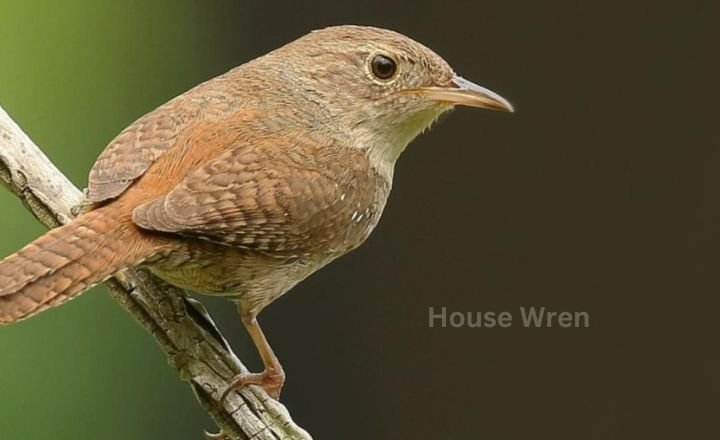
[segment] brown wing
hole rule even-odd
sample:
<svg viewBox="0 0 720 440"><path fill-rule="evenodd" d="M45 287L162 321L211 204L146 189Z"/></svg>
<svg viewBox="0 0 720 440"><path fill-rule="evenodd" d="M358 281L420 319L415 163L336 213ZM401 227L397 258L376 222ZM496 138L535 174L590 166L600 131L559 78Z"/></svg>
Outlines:
<svg viewBox="0 0 720 440"><path fill-rule="evenodd" d="M183 129L200 118L227 113L240 104L240 97L221 93L217 90L230 89L222 84L228 80L224 75L202 84L179 96L141 118L121 132L106 148L97 159L90 173L87 198L90 202L97 203L113 199L119 196L155 162L162 154L173 146L176 139Z"/></svg>
<svg viewBox="0 0 720 440"><path fill-rule="evenodd" d="M266 137L263 148L251 143L232 146L216 157L188 174L180 183L165 196L137 207L133 213L133 221L144 229L182 234L261 251L283 251L298 254L319 246L326 248L341 239L351 221L352 211L363 205L360 188L367 181L368 171L366 157L354 148L334 148L327 146L291 144L287 139L268 146ZM349 154L355 157L340 157Z"/></svg>

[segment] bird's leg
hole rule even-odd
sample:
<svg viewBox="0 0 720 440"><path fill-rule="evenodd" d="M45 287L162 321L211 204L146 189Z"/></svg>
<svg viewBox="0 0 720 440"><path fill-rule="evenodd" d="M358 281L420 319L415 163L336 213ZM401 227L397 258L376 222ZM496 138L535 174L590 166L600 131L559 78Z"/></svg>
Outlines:
<svg viewBox="0 0 720 440"><path fill-rule="evenodd" d="M278 400L285 380L285 374L279 361L275 355L260 327L258 322L256 313L247 313L240 309L241 319L256 347L262 360L264 367L264 371L260 373L242 373L238 375L233 379L228 387L223 393L220 400L221 405L224 404L225 400L230 393L235 390L249 384L260 385L274 399Z"/></svg>

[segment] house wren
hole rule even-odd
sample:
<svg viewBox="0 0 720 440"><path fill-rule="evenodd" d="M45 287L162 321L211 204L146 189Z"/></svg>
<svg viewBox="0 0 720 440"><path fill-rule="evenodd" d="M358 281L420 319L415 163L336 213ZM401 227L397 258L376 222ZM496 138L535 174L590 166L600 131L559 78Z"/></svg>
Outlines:
<svg viewBox="0 0 720 440"><path fill-rule="evenodd" d="M142 117L119 134L100 155L90 173L87 197L91 207L75 220L45 234L0 263L0 324L14 322L65 302L127 267L143 265L170 283L210 295L222 295L234 302L265 366L263 373L238 375L226 392L246 384L259 384L277 399L284 381L284 372L255 319L262 309L312 273L361 244L377 224L390 192L395 162L406 146L441 114L457 104L512 112L511 104L496 94L457 76L451 67L433 51L399 33L371 27L339 26L316 31L196 87Z"/></svg>

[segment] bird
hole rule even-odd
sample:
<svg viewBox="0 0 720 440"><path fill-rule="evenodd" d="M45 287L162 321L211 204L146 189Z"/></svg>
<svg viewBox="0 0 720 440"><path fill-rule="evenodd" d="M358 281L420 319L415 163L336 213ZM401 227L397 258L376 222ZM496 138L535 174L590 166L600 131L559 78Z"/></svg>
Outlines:
<svg viewBox="0 0 720 440"><path fill-rule="evenodd" d="M207 295L225 296L233 303L263 362L263 372L238 374L222 394L221 401L232 391L250 384L261 386L272 397L278 400L286 375L256 319L264 308L313 273L362 244L378 224L391 190L396 161L408 144L440 116L458 105L512 112L514 107L503 97L456 74L452 67L431 49L400 33L370 26L341 25L316 30L195 87L142 116L116 136L101 153L90 171L84 209L74 220L48 232L0 262L0 325L16 322L66 302L125 269L141 265L171 284Z"/></svg>

